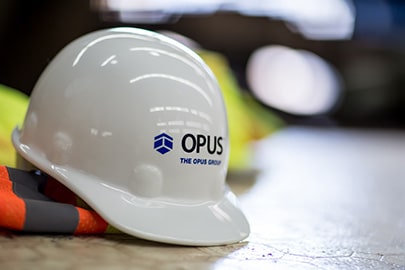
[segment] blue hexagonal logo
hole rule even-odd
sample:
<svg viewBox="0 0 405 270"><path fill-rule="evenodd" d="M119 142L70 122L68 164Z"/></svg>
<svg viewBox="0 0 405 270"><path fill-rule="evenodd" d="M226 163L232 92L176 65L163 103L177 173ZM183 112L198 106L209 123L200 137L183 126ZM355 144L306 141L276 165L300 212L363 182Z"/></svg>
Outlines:
<svg viewBox="0 0 405 270"><path fill-rule="evenodd" d="M154 149L160 153L163 154L165 154L173 149L173 138L167 134L165 133L161 133L161 134L154 137Z"/></svg>

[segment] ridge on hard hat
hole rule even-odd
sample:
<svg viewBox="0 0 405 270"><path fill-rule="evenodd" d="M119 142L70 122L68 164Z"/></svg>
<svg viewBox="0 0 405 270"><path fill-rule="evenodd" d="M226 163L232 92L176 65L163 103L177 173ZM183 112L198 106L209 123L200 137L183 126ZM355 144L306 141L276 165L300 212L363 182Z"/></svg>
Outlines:
<svg viewBox="0 0 405 270"><path fill-rule="evenodd" d="M234 196L225 183L229 152L228 126L224 103L217 82L209 69L197 55L181 44L160 34L135 28L115 28L93 32L79 38L66 46L51 62L41 75L32 92L29 106L23 126L14 130L12 137L15 148L23 158L61 182L83 199L109 223L124 232L142 238L163 242L188 245L216 245L238 242L249 235L249 225Z"/></svg>

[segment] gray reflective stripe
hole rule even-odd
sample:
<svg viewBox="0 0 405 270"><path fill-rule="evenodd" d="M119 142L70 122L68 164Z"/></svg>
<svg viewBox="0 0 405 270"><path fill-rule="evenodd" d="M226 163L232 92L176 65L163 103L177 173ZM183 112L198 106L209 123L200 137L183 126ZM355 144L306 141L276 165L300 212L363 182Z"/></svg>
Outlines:
<svg viewBox="0 0 405 270"><path fill-rule="evenodd" d="M17 196L24 199L29 199L42 200L51 201L48 197L41 193L40 193L43 189L42 187L46 184L48 176L43 174L38 174L34 172L30 172L17 169L9 168L7 167L8 172L10 181L12 181L13 191Z"/></svg>
<svg viewBox="0 0 405 270"><path fill-rule="evenodd" d="M13 188L13 192L19 197L23 199L43 200L44 201L52 201L52 200L43 194L36 190L29 188L25 185L23 185L19 183L13 182L12 185Z"/></svg>
<svg viewBox="0 0 405 270"><path fill-rule="evenodd" d="M7 169L9 176L10 181L14 183L18 183L27 187L33 190L42 191L47 181L48 177L46 174L43 174L37 173L34 171L30 171L32 172L7 167Z"/></svg>
<svg viewBox="0 0 405 270"><path fill-rule="evenodd" d="M22 230L27 232L50 233L73 233L79 223L79 214L76 208L72 205L53 202L41 201L37 200L25 199L26 209L26 218L24 226Z"/></svg>

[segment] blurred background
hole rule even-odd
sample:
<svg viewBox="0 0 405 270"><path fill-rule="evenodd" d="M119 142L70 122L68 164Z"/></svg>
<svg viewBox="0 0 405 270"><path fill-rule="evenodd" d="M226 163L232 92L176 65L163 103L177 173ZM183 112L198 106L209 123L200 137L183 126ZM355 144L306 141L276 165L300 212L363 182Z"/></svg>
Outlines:
<svg viewBox="0 0 405 270"><path fill-rule="evenodd" d="M182 0L78 0L61 1L41 0L1 0L0 5L0 83L29 95L42 71L53 57L69 42L86 33L99 29L117 26L131 26L177 34L187 37L206 50L218 53L224 57L237 82L239 90L249 94L267 110L275 114L288 124L327 126L405 128L405 15L405 2L397 0Z"/></svg>

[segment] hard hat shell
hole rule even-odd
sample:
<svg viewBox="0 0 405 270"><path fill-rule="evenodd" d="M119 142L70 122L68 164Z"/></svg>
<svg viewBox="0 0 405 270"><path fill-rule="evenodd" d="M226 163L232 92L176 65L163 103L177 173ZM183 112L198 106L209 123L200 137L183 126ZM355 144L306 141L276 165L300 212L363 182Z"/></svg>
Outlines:
<svg viewBox="0 0 405 270"><path fill-rule="evenodd" d="M124 232L142 238L163 242L187 245L217 245L238 242L249 235L249 225L234 196L225 183L229 152L229 143L226 113L220 89L210 70L197 55L182 45L160 34L136 28L114 28L94 32L79 38L66 46L51 62L41 75L32 92L30 103L23 126L14 130L12 137L14 145L22 157L61 182L82 198L108 222Z"/></svg>

